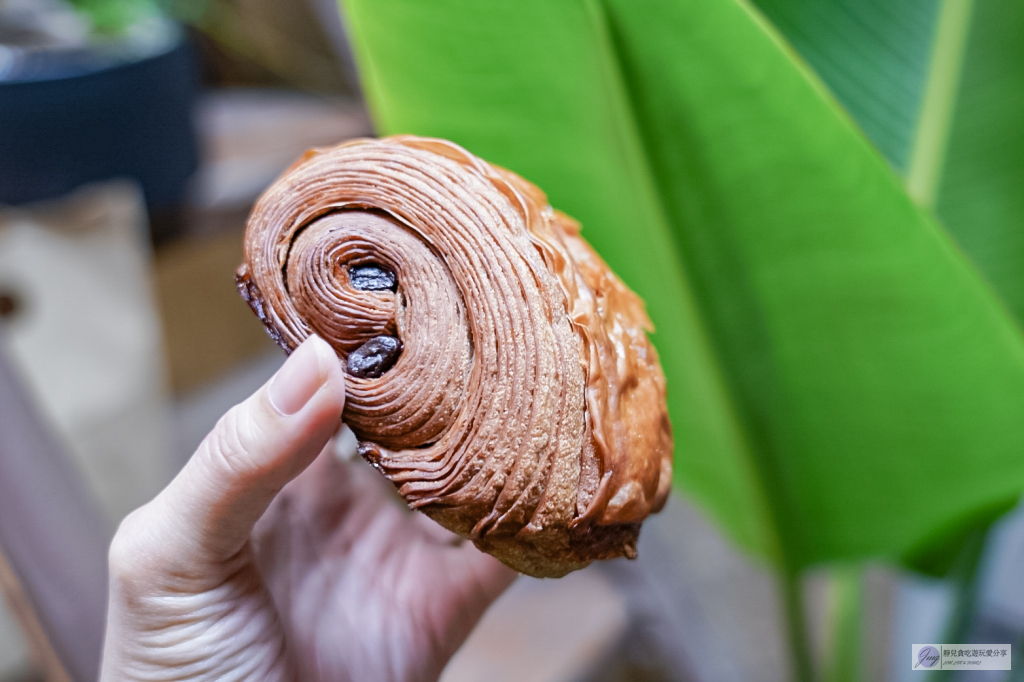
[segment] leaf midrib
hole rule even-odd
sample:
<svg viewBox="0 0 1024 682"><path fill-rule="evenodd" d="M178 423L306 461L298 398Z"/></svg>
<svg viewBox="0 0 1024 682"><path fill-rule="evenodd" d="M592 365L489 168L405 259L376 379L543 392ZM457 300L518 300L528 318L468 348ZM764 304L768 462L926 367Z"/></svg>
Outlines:
<svg viewBox="0 0 1024 682"><path fill-rule="evenodd" d="M952 127L962 67L970 30L973 0L942 0L936 27L931 59L915 137L913 143L906 183L908 193L921 207L934 209Z"/></svg>

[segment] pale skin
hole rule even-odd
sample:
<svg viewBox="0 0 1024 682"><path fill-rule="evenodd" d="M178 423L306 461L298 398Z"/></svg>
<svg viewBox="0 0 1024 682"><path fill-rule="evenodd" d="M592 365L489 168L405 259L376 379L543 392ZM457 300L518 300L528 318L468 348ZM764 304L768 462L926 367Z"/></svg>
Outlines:
<svg viewBox="0 0 1024 682"><path fill-rule="evenodd" d="M110 551L110 599L101 680L318 680L398 682L435 680L490 603L512 582L516 573L401 504L389 482L361 462L341 462L325 447L339 426L345 397L345 375L332 349L318 337L310 337L267 384L224 416L177 477L152 501L131 514L119 527Z"/></svg>

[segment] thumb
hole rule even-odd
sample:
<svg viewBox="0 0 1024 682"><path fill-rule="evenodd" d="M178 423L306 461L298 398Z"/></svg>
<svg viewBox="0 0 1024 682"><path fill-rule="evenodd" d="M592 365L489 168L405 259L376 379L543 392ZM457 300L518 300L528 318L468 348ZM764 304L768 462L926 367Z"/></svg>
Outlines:
<svg viewBox="0 0 1024 682"><path fill-rule="evenodd" d="M272 379L248 399L230 410L216 425L181 472L158 497L128 518L117 535L144 533L150 542L143 541L144 547L176 562L224 562L237 554L247 542L254 525L280 490L314 460L338 427L345 400L345 379L339 358L326 342L314 335L298 347Z"/></svg>

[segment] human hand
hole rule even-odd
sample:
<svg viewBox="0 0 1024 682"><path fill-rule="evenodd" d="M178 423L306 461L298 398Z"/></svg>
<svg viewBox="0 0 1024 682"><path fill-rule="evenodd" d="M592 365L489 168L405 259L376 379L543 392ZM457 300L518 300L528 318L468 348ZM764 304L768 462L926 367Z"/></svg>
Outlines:
<svg viewBox="0 0 1024 682"><path fill-rule="evenodd" d="M339 425L345 397L345 377L334 350L316 336L303 343L265 386L225 415L176 478L154 500L127 516L110 547L110 599L101 680L327 680L414 681L435 679L487 607L515 578L514 572L424 517L403 507L390 484L361 462L343 463L323 449Z"/></svg>

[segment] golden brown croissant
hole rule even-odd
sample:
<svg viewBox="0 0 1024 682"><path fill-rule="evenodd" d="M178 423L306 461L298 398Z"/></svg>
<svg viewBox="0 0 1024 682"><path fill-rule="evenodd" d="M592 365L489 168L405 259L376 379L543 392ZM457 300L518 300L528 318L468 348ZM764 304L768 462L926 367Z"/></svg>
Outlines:
<svg viewBox="0 0 1024 682"><path fill-rule="evenodd" d="M539 188L447 141L406 136L377 140L359 140L305 154L262 195L249 218L238 289L277 342L288 352L313 332L327 340L344 360L350 377L344 420L358 436L360 454L396 485L406 502L518 571L535 576L558 577L598 559L634 555L641 520L664 505L670 487L672 446L663 373L645 332L651 329L642 301L619 280L581 237L576 222L551 208Z"/></svg>

